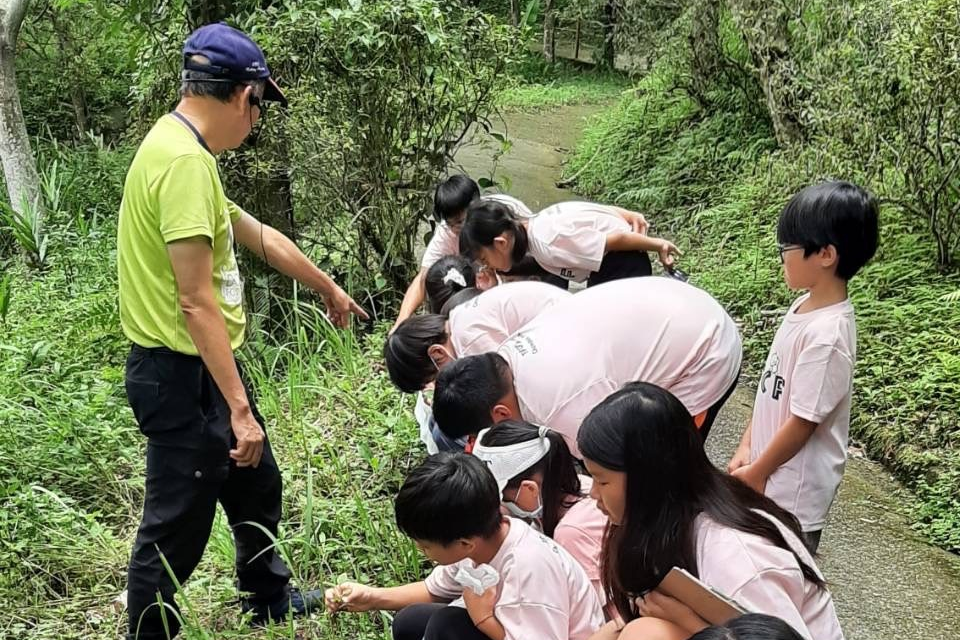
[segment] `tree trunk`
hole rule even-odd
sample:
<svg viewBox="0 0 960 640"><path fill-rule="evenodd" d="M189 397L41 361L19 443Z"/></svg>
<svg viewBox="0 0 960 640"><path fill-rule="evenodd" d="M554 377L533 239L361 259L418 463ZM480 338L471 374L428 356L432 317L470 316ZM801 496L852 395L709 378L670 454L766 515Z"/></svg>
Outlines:
<svg viewBox="0 0 960 640"><path fill-rule="evenodd" d="M511 23L513 27L518 27L520 22L520 7L519 0L510 0L510 13Z"/></svg>
<svg viewBox="0 0 960 640"><path fill-rule="evenodd" d="M783 148L802 140L802 132L798 115L799 89L796 82L792 59L789 52L788 15L783 4L764 0L730 0L730 7L734 20L745 39L755 67L778 144Z"/></svg>
<svg viewBox="0 0 960 640"><path fill-rule="evenodd" d="M556 61L555 48L555 37L556 15L554 4L554 0L545 0L544 9L543 42L543 53L547 60L552 63Z"/></svg>
<svg viewBox="0 0 960 640"><path fill-rule="evenodd" d="M601 64L613 70L615 63L615 39L617 16L617 0L606 0L603 12L603 32L604 36L602 52L600 60Z"/></svg>
<svg viewBox="0 0 960 640"><path fill-rule="evenodd" d="M28 0L0 0L0 156L9 197L12 208L19 213L23 212L25 202L39 208L39 176L23 117L16 81L15 58L17 36L28 4Z"/></svg>
<svg viewBox="0 0 960 640"><path fill-rule="evenodd" d="M86 97L81 76L74 67L74 62L79 56L67 26L58 16L55 8L51 13L51 21L59 46L58 56L61 69L67 72L67 80L71 102L73 109L78 134L81 138L88 129L87 108Z"/></svg>
<svg viewBox="0 0 960 640"><path fill-rule="evenodd" d="M691 89L692 96L702 106L708 105L707 92L712 82L720 69L722 59L718 35L720 8L720 0L697 0L693 11L691 31L689 38L691 51L693 75Z"/></svg>

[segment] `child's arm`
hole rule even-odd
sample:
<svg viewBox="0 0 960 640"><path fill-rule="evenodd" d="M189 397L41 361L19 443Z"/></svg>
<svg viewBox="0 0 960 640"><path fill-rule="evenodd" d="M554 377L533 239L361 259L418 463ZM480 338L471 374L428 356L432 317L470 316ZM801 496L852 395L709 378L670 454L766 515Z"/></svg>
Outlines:
<svg viewBox="0 0 960 640"><path fill-rule="evenodd" d="M642 235L646 235L649 225L644 216L639 213L619 207L613 206L611 208L631 226L633 231Z"/></svg>
<svg viewBox="0 0 960 640"><path fill-rule="evenodd" d="M672 266L674 255L680 256L680 252L674 244L664 239L643 235L632 232L613 232L606 237L605 252L618 251L653 251L657 252L661 262L665 266Z"/></svg>
<svg viewBox="0 0 960 640"><path fill-rule="evenodd" d="M390 330L392 334L402 322L414 314L426 298L425 280L427 269L421 269L409 286L404 295L398 315L394 324Z"/></svg>
<svg viewBox="0 0 960 640"><path fill-rule="evenodd" d="M464 589L463 596L467 611L476 628L492 640L506 640L506 630L495 615L495 608L499 595L497 585L489 588L481 595L476 595L472 589Z"/></svg>
<svg viewBox="0 0 960 640"><path fill-rule="evenodd" d="M796 416L792 414L778 430L770 443L757 459L751 463L734 470L732 474L762 494L768 478L775 470L795 456L803 448L819 424Z"/></svg>
<svg viewBox="0 0 960 640"><path fill-rule="evenodd" d="M445 601L434 596L428 591L425 581L395 587L379 588L355 583L347 582L326 590L325 599L327 610L331 613L339 611L359 612L379 610L387 610L396 611L413 604L439 602Z"/></svg>
<svg viewBox="0 0 960 640"><path fill-rule="evenodd" d="M740 443L728 465L728 473L733 473L736 469L750 464L751 448L752 417L748 422Z"/></svg>

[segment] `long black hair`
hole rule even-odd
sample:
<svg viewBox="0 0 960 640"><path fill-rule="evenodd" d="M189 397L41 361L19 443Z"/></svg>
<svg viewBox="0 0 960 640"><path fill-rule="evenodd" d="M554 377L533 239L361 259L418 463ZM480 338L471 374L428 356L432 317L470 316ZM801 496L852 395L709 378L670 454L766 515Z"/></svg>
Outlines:
<svg viewBox="0 0 960 640"><path fill-rule="evenodd" d="M626 473L625 509L621 522L608 528L603 547L603 580L609 600L614 602L624 620L636 617L631 601L635 597L655 588L671 567L678 566L698 576L694 520L702 513L720 525L758 536L793 554L805 578L822 588L825 584L814 568L802 561L773 522L757 510L770 514L802 540L800 525L795 517L737 479L718 470L708 459L690 414L679 400L669 392L649 383L633 382L611 395L593 409L583 421L578 434L578 445L584 457L607 469Z"/></svg>
<svg viewBox="0 0 960 640"><path fill-rule="evenodd" d="M472 261L462 256L444 256L432 265L428 270L424 280L424 284L429 303L431 313L439 314L447 301L455 294L467 288L472 288L476 286L476 271ZM457 280L462 280L462 284Z"/></svg>
<svg viewBox="0 0 960 640"><path fill-rule="evenodd" d="M550 448L547 454L537 462L511 479L505 487L514 489L519 488L522 481L531 479L538 472L542 474L541 491L541 499L543 506L542 525L545 535L552 537L562 515L571 507L584 497L573 457L566 442L560 434L548 429L546 436L550 443ZM485 447L504 447L534 440L540 437L540 428L520 420L508 420L499 423L485 433L479 443Z"/></svg>
<svg viewBox="0 0 960 640"><path fill-rule="evenodd" d="M421 390L437 375L437 368L428 351L429 347L436 344L444 344L449 337L446 327L446 317L435 314L424 314L412 316L400 324L384 343L384 357L390 379L402 392L413 393Z"/></svg>
<svg viewBox="0 0 960 640"><path fill-rule="evenodd" d="M473 203L468 209L466 219L460 233L459 239L460 253L473 259L477 259L480 250L485 247L492 247L495 238L505 233L511 233L515 239L511 257L512 264L520 262L528 252L528 238L526 230L506 204L491 200L480 200Z"/></svg>

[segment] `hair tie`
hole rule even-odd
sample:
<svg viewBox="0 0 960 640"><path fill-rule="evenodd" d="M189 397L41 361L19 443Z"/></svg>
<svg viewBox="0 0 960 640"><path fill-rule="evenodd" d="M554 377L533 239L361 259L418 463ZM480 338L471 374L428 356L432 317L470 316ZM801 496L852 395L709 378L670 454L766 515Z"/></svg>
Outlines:
<svg viewBox="0 0 960 640"><path fill-rule="evenodd" d="M466 281L464 275L455 268L451 267L443 277L442 282L446 284L452 281L462 287L466 287Z"/></svg>
<svg viewBox="0 0 960 640"><path fill-rule="evenodd" d="M545 426L541 426L538 428L538 432L539 438L543 439L547 437L549 433L550 429Z"/></svg>

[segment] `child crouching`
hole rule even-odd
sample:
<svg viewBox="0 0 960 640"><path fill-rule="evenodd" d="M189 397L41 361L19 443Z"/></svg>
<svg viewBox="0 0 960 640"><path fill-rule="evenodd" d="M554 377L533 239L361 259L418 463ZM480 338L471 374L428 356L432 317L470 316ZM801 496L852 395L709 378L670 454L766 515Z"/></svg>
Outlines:
<svg viewBox="0 0 960 640"><path fill-rule="evenodd" d="M599 600L584 570L565 550L521 521L503 516L500 511L500 494L496 480L483 462L472 456L458 453L433 455L409 474L394 503L397 525L429 559L439 564L424 581L396 587L379 588L348 582L326 591L328 611L397 610L392 632L395 640L503 640L535 637L546 640L585 640L604 623ZM497 574L498 582L477 595L461 576L473 572L485 564Z"/></svg>

